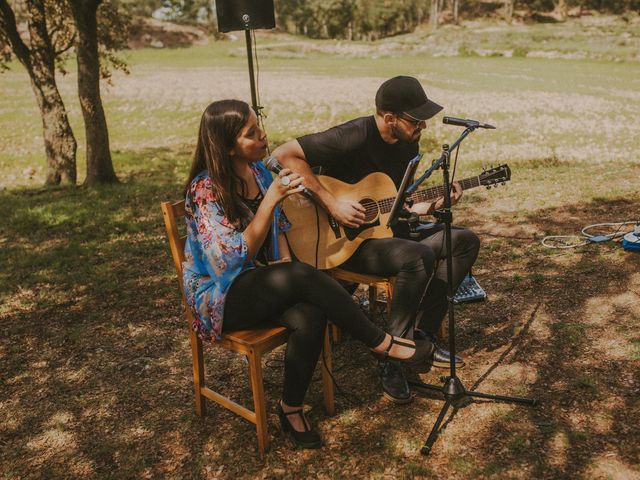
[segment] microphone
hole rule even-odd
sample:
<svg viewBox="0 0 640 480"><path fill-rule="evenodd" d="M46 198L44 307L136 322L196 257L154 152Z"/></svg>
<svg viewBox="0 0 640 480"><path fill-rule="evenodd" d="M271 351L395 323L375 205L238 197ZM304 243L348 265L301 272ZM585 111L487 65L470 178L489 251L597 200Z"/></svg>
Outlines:
<svg viewBox="0 0 640 480"><path fill-rule="evenodd" d="M467 119L463 119L452 117L445 116L443 119L443 123L446 124L460 126L468 128L475 128L496 129L496 127L492 125L488 124L482 123L476 120Z"/></svg>
<svg viewBox="0 0 640 480"><path fill-rule="evenodd" d="M279 174L283 169L282 165L278 162L277 158L273 156L270 156L263 160L264 165L271 171L277 174ZM301 193L302 193L309 198L313 198L311 193L305 186Z"/></svg>

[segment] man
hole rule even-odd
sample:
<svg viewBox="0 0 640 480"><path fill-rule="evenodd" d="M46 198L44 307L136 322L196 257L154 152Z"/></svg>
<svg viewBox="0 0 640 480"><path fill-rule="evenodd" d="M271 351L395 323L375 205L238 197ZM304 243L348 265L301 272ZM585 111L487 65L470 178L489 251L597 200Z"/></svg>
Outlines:
<svg viewBox="0 0 640 480"><path fill-rule="evenodd" d="M364 207L357 202L341 200L323 188L313 174L310 168L321 166L324 174L349 183L355 183L374 171L388 174L398 189L409 161L418 154L421 133L426 127L426 122L443 108L429 99L417 79L405 76L398 76L385 81L378 90L375 100L376 115L355 119L320 133L306 135L281 145L272 153L282 165L304 176L306 186L337 221L346 226L357 227L364 221ZM430 338L433 342L447 310L446 252L443 224L421 225L419 242L408 239L408 231L394 231L394 238L372 239L363 242L353 255L340 267L357 272L397 277L391 308L388 329L389 333L411 339ZM480 244L478 237L471 231L455 227L452 231L453 280L456 290L477 258ZM385 396L398 403L411 402L411 394L401 365L393 361L380 361L380 373ZM416 203L409 209L419 215L429 215L443 206L443 198L431 203ZM438 347L431 363L435 366L447 368L449 364L449 352ZM453 183L451 203L456 204L463 193L459 184ZM456 366L465 364L460 357L456 357Z"/></svg>

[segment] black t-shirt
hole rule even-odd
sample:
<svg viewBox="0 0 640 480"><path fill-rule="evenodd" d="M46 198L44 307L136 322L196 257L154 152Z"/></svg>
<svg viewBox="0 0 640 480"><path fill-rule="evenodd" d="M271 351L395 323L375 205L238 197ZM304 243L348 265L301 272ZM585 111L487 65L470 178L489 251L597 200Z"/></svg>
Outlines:
<svg viewBox="0 0 640 480"><path fill-rule="evenodd" d="M323 167L322 174L333 177L348 183L356 183L367 175L374 172L381 172L387 174L394 182L398 189L408 163L418 154L419 148L418 143L408 143L398 142L390 145L382 139L373 116L368 116L355 119L322 132L303 136L297 139L303 150L307 161L311 167Z"/></svg>

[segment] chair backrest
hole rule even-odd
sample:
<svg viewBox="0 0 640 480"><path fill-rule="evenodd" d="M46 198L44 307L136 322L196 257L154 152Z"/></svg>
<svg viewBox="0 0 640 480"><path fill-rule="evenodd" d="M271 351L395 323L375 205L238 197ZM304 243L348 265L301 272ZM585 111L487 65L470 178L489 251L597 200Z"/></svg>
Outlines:
<svg viewBox="0 0 640 480"><path fill-rule="evenodd" d="M181 293L183 292L182 275L183 271L182 264L184 260L184 248L186 240L186 235L181 235L178 226L179 219L182 220L185 214L185 202L184 200L173 203L169 202L162 202L161 206L162 208L164 220L172 256L178 277L178 281Z"/></svg>

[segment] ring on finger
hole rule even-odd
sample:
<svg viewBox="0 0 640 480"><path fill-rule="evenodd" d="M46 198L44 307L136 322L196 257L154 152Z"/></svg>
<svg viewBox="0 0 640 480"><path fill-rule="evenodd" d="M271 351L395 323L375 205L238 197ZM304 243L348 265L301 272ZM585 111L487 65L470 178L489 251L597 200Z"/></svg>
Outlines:
<svg viewBox="0 0 640 480"><path fill-rule="evenodd" d="M281 182L283 186L289 186L291 182L289 176L284 175L286 176L284 176L280 178L280 182Z"/></svg>

